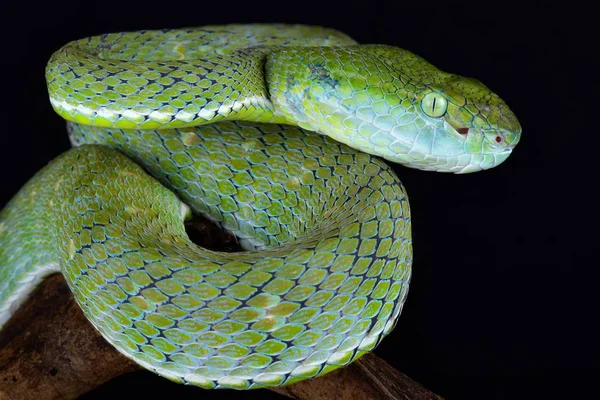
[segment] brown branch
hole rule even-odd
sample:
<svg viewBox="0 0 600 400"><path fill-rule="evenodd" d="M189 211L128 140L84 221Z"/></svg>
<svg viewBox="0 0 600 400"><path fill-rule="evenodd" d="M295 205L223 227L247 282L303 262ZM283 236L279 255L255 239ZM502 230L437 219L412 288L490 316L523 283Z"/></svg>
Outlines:
<svg viewBox="0 0 600 400"><path fill-rule="evenodd" d="M292 385L270 389L276 392L300 400L321 400L340 399L365 400L369 399L394 400L427 400L432 399L441 400L442 398L395 369L386 362L372 353L368 353L350 365L321 377L296 383Z"/></svg>
<svg viewBox="0 0 600 400"><path fill-rule="evenodd" d="M86 392L117 376L138 369L137 365L119 353L101 337L87 320L76 303L62 275L58 274L48 278L10 321L0 337L0 400L35 399L39 400L52 399L74 399Z"/></svg>
<svg viewBox="0 0 600 400"><path fill-rule="evenodd" d="M20 308L0 334L0 400L40 400L73 399L120 375L140 369L137 365L118 352L104 340L86 319L76 303L62 275L58 274L50 277L40 286L29 300ZM387 399L420 400L441 398L399 372L371 352L349 366L330 373L324 376L284 387L270 389L280 394L300 400L353 399L359 400L374 399ZM213 231L208 235L214 242L214 236L220 234ZM225 237L222 242L230 246L231 241Z"/></svg>

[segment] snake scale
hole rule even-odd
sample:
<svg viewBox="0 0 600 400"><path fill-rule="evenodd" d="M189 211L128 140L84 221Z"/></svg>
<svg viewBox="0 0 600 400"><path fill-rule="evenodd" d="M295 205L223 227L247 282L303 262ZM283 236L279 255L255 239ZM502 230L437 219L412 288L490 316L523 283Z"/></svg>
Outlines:
<svg viewBox="0 0 600 400"><path fill-rule="evenodd" d="M86 317L116 349L142 366L173 381L209 388L249 389L288 384L325 373L345 365L374 348L394 327L403 306L411 276L412 248L409 202L400 180L382 159L424 170L464 173L491 168L505 161L520 138L521 126L504 102L479 81L444 72L406 50L382 45L360 45L338 31L312 26L254 24L105 34L71 42L52 55L46 70L50 103L67 122L73 148L56 158L25 185L0 213L0 325L4 323L46 275L61 271ZM193 244L186 234L183 222L194 214L204 215L235 235L245 251L234 253L215 252Z"/></svg>

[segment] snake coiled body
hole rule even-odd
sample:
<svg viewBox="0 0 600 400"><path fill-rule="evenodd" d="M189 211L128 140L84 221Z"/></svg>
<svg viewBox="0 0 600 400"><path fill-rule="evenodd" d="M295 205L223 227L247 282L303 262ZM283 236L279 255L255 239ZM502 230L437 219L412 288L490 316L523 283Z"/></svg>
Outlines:
<svg viewBox="0 0 600 400"><path fill-rule="evenodd" d="M519 123L502 100L479 82L443 72L409 52L388 46L360 45L336 31L313 27L273 25L231 25L180 30L148 31L103 35L70 43L53 55L46 70L51 104L69 123L69 134L75 148L58 157L24 186L0 214L0 323L4 323L32 289L47 274L61 270L87 318L112 345L139 364L174 381L206 387L245 389L287 384L322 374L347 364L374 347L394 327L402 308L411 276L412 252L410 211L406 193L394 171L377 156L420 169L467 173L495 166L507 158L520 136ZM193 214L205 215L235 235L247 252L223 253L202 248L189 241L183 222Z"/></svg>

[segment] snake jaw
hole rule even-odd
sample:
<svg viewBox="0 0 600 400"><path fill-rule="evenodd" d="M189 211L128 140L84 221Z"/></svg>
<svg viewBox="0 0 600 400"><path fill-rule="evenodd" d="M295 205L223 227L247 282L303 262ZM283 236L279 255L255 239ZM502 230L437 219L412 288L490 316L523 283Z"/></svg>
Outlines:
<svg viewBox="0 0 600 400"><path fill-rule="evenodd" d="M428 121L429 127L414 135L417 139L408 153L413 159L408 162L402 161L407 167L430 171L455 173L460 174L472 173L496 167L507 159L518 141L518 134L502 129L483 129L475 127L456 127L446 121L433 119ZM405 138L410 135L406 129L402 132ZM495 139L498 137L502 138L499 142ZM394 158L389 161L398 162Z"/></svg>

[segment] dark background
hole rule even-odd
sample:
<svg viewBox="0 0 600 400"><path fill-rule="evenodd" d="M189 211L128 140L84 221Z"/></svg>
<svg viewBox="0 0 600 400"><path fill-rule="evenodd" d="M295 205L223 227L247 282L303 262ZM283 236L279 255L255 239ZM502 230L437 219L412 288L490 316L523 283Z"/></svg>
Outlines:
<svg viewBox="0 0 600 400"><path fill-rule="evenodd" d="M524 127L521 142L507 161L496 169L469 175L447 175L394 167L409 192L413 217L414 271L409 297L397 327L374 352L406 374L447 399L592 398L598 377L598 260L583 253L597 248L598 229L593 220L597 175L586 165L597 157L598 129L598 33L593 12L568 1L559 6L508 5L498 1L456 5L397 1L385 2L365 1L336 3L291 1L269 4L257 2L195 2L193 6L177 2L116 3L14 2L2 6L3 26L0 62L0 169L2 176L0 207L42 166L69 147L63 121L51 110L45 87L44 66L52 52L71 40L107 32L241 22L289 22L325 25L343 31L360 42L396 45L417 53L441 69L481 80L507 102ZM164 388L172 391L169 398L217 399L226 394L176 385L145 371L121 377L83 397L88 400L115 397L125 388L149 399ZM276 399L281 397L266 390L236 394L239 399Z"/></svg>

